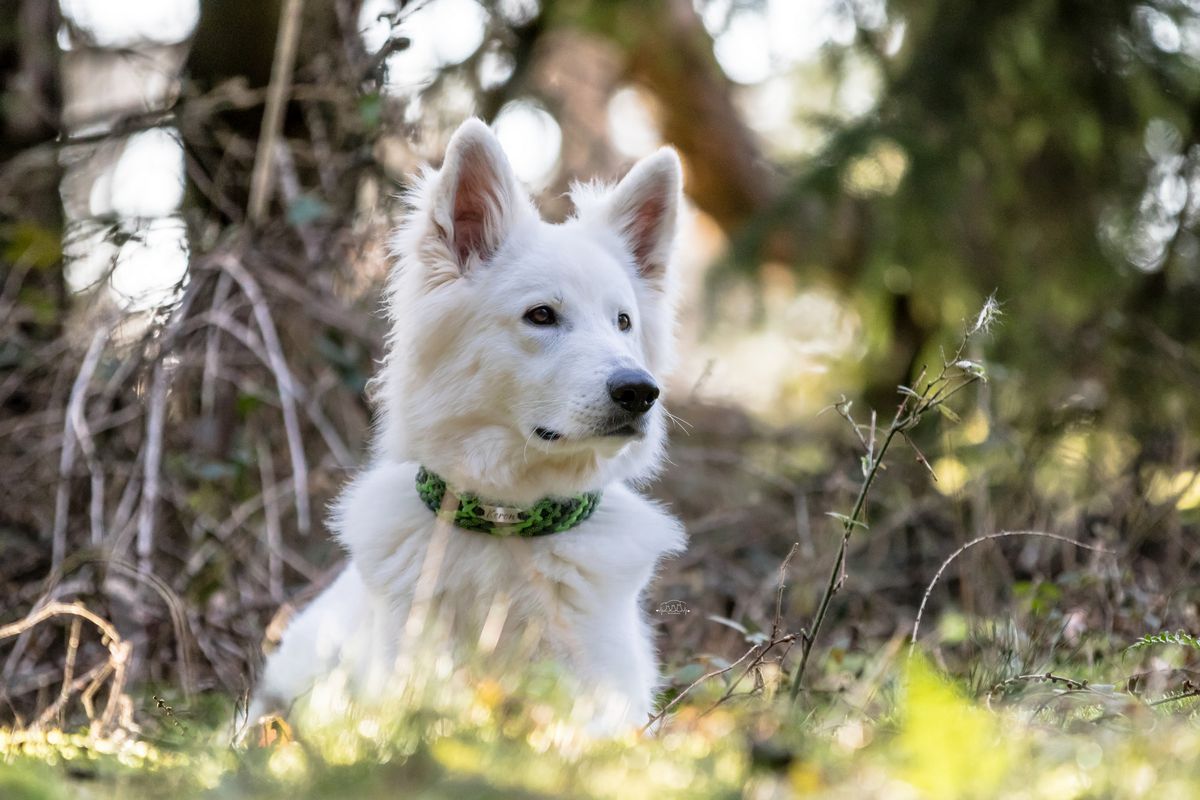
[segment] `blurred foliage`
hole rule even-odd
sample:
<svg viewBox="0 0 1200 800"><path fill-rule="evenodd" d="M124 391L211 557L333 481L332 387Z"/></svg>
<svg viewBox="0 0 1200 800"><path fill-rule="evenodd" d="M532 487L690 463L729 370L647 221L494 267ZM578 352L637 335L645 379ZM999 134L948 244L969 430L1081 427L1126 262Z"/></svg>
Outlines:
<svg viewBox="0 0 1200 800"><path fill-rule="evenodd" d="M1107 687L1033 675L1000 705L991 691L986 710L918 656L905 666L876 659L871 671L885 676L862 708L850 712L831 702L799 715L783 696L769 700L779 673L764 675L768 697L711 709L714 691L681 708L667 730L652 736L592 737L576 720L577 707L547 671L532 671L522 679L474 681L457 671L434 670L418 692L409 687L368 713L335 725L308 724L298 735L277 723L261 743L241 752L228 749L228 732L214 727L211 718L181 722L156 712L158 732L137 740L105 738L53 730L0 733L0 795L11 800L70 797L372 798L379 797L531 797L653 798L676 797L985 798L1186 797L1200 792L1200 734L1195 697L1156 706Z"/></svg>
<svg viewBox="0 0 1200 800"><path fill-rule="evenodd" d="M988 797L997 793L1014 763L1015 740L1007 740L1001 736L999 719L984 711L974 707L951 687L946 685L924 661L917 659L909 665L903 716L897 746L906 764L906 780L930 798Z"/></svg>
<svg viewBox="0 0 1200 800"><path fill-rule="evenodd" d="M741 263L750 265L777 226L798 224L803 256L798 261L810 275L824 272L860 299L877 334L863 370L883 391L924 360L930 333L959 321L987 294L997 290L1014 322L1000 334L995 355L1010 371L1005 389L1026 399L1022 424L1031 425L1092 380L1106 389L1085 403L1112 423L1144 435L1177 421L1196 427L1195 405L1181 402L1180 392L1192 392L1197 331L1187 310L1200 300L1200 246L1194 230L1200 214L1200 62L1178 42L1179 30L1194 38L1198 13L1190 3L1069 0L964 3L889 2L888 15L905 23L903 44L895 57L886 55L884 31L861 30L856 47L869 55L883 82L876 108L859 121L830 123L830 141L816 157L799 165L776 210L753 223Z"/></svg>

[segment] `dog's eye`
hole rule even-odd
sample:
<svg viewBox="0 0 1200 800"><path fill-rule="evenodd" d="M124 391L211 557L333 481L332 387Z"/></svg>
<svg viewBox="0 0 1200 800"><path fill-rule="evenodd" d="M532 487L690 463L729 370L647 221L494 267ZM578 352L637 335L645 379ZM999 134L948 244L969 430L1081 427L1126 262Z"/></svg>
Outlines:
<svg viewBox="0 0 1200 800"><path fill-rule="evenodd" d="M524 318L527 322L537 326L552 326L557 324L558 320L556 312L548 306L540 305L529 310L525 313Z"/></svg>
<svg viewBox="0 0 1200 800"><path fill-rule="evenodd" d="M633 325L628 314L624 313L620 313L617 318L617 322L618 326L621 331L629 331Z"/></svg>

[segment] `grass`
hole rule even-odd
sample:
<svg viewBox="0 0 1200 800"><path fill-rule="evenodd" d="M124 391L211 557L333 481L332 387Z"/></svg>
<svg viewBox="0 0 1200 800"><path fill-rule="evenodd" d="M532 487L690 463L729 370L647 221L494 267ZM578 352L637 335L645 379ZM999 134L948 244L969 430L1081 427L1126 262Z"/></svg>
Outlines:
<svg viewBox="0 0 1200 800"><path fill-rule="evenodd" d="M229 729L216 720L179 723L160 716L162 731L139 738L101 737L55 731L0 734L0 796L7 798L229 797L346 798L396 797L783 797L792 793L813 797L959 798L1190 797L1200 792L1200 729L1195 696L1164 703L1102 683L1036 675L996 687L983 698L972 698L919 654L911 659L895 646L863 671L870 675L800 713L790 701L783 674L764 669L762 692L744 701L707 710L724 689L717 681L688 697L659 735L593 739L578 723L580 707L547 670L511 682L479 681L449 666L370 713L333 726L308 726L301 736L278 735L269 746L231 749Z"/></svg>

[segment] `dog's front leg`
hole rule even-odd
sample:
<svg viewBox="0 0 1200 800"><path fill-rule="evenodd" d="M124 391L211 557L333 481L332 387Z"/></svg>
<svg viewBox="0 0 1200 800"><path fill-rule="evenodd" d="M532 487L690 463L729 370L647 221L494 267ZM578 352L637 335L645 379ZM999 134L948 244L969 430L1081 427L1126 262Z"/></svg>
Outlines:
<svg viewBox="0 0 1200 800"><path fill-rule="evenodd" d="M570 662L583 687L596 704L595 724L590 727L608 733L644 724L652 711L653 695L658 682L657 667L651 633L637 602L637 596L633 595L598 603L573 626L577 634L567 648L571 653Z"/></svg>

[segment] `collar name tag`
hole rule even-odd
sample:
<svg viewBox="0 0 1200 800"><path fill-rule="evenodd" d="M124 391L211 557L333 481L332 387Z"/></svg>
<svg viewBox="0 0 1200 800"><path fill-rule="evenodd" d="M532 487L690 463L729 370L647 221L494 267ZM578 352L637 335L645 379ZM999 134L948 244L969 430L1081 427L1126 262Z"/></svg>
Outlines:
<svg viewBox="0 0 1200 800"><path fill-rule="evenodd" d="M521 509L517 508L498 506L486 506L483 511L483 518L497 524L513 524L522 521L522 513Z"/></svg>

